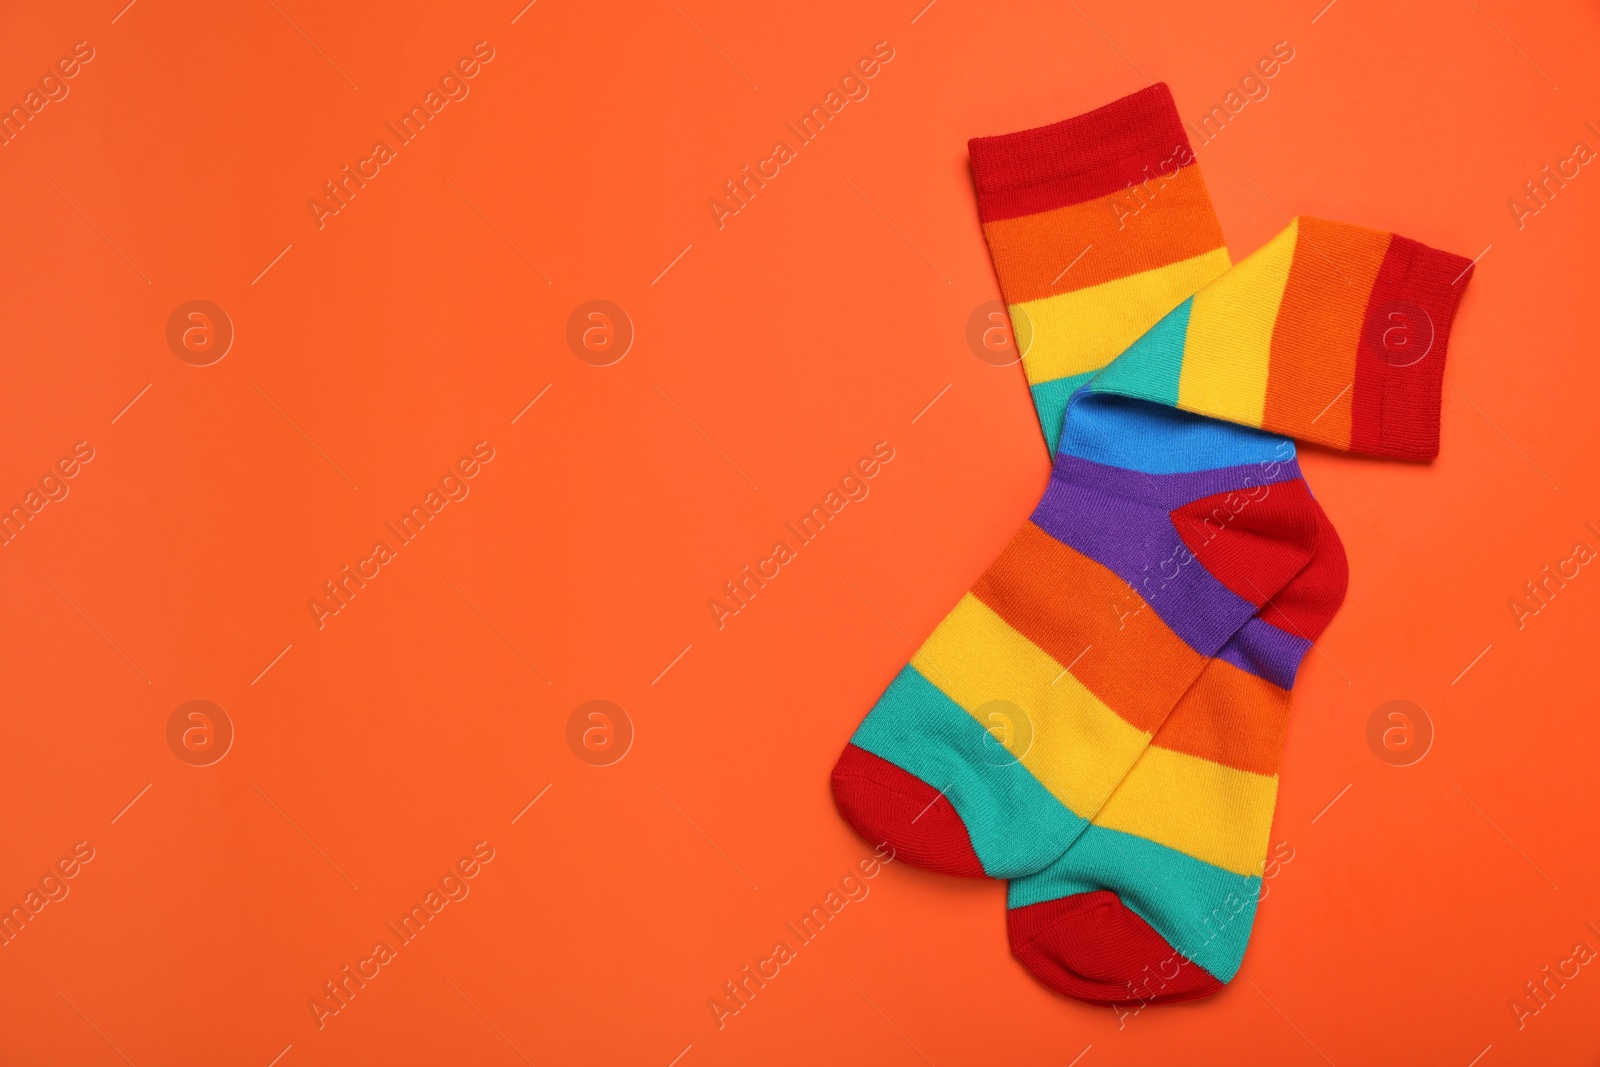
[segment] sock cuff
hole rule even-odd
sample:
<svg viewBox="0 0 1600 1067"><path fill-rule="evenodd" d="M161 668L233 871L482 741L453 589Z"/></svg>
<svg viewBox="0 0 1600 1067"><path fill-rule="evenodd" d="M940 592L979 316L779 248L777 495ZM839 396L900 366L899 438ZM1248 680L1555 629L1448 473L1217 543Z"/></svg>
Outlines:
<svg viewBox="0 0 1600 1067"><path fill-rule="evenodd" d="M1349 450L1393 458L1427 461L1438 456L1442 384L1449 337L1454 317L1475 266L1470 260L1394 234L1368 298L1357 355L1351 404Z"/></svg>
<svg viewBox="0 0 1600 1067"><path fill-rule="evenodd" d="M1167 84L1159 83L1094 110L1050 125L997 136L972 138L968 146L981 220L986 223L1023 216L1093 200L1162 174L1169 176L1195 158Z"/></svg>
<svg viewBox="0 0 1600 1067"><path fill-rule="evenodd" d="M1260 249L1187 299L1097 375L1090 389L1151 401L1342 450L1408 460L1428 460L1437 456L1444 362L1454 316L1473 269L1469 260L1387 232L1302 215Z"/></svg>

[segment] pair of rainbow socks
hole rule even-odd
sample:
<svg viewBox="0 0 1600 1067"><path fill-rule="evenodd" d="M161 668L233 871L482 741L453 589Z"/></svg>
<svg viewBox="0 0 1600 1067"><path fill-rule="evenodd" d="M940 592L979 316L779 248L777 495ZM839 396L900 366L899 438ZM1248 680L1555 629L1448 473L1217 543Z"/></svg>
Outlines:
<svg viewBox="0 0 1600 1067"><path fill-rule="evenodd" d="M831 776L837 807L864 837L914 864L950 874L1008 879L1008 930L1013 954L1047 987L1093 1003L1126 1004L1193 999L1214 993L1238 973L1260 895L1292 687L1299 664L1343 600L1348 570L1339 537L1302 479L1293 439L1364 454L1424 462L1437 455L1443 366L1451 323L1473 267L1469 260L1387 233L1302 216L1237 266L1233 265L1169 89L1163 83L1056 125L968 142L979 212L1054 467L1043 500L1010 544L901 670L852 737Z"/></svg>

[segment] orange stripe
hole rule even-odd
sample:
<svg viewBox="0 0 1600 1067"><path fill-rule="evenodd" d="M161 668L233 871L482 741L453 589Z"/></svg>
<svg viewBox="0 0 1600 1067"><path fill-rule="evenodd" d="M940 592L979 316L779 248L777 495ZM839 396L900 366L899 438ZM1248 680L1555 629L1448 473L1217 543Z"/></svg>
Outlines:
<svg viewBox="0 0 1600 1067"><path fill-rule="evenodd" d="M1274 330L1262 429L1343 449L1349 448L1356 356L1366 303L1392 235L1359 227L1336 225L1302 215L1298 242Z"/></svg>
<svg viewBox="0 0 1600 1067"><path fill-rule="evenodd" d="M1269 682L1226 661L1217 659L1210 661L1192 687L1181 698L1152 740L1153 745L1205 759L1218 764L1268 776L1277 774L1290 709L1290 693Z"/></svg>
<svg viewBox="0 0 1600 1067"><path fill-rule="evenodd" d="M1012 304L1058 295L1165 266L1223 247L1225 242L1197 166L1182 166L1169 178L1156 177L1146 183L1088 201L1036 214L986 223L984 229L1004 297Z"/></svg>
<svg viewBox="0 0 1600 1067"><path fill-rule="evenodd" d="M1102 702L1137 729L1154 732L1205 666L1205 659L1174 634L1121 577L1028 522L970 591L1017 632L1064 666Z"/></svg>

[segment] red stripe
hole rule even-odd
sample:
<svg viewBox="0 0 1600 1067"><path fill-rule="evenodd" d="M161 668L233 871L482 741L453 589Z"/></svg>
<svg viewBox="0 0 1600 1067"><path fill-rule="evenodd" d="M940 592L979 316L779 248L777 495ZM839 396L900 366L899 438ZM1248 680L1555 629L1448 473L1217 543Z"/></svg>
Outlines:
<svg viewBox="0 0 1600 1067"><path fill-rule="evenodd" d="M1473 272L1470 260L1395 235L1381 266L1368 299L1358 346L1352 402L1350 451L1411 460L1430 460L1438 454L1442 380L1449 335L1456 309Z"/></svg>
<svg viewBox="0 0 1600 1067"><path fill-rule="evenodd" d="M1160 83L1091 112L1050 125L1000 136L973 138L968 144L981 221L988 222L1024 216L1096 199L1165 173L1169 175L1195 158L1167 86Z"/></svg>
<svg viewBox="0 0 1600 1067"><path fill-rule="evenodd" d="M1122 1004L1184 1001L1208 996L1222 989L1222 982L1184 956L1111 890L1097 890L1007 910L1007 924L1012 953L1042 984L1055 991L1090 1003Z"/></svg>

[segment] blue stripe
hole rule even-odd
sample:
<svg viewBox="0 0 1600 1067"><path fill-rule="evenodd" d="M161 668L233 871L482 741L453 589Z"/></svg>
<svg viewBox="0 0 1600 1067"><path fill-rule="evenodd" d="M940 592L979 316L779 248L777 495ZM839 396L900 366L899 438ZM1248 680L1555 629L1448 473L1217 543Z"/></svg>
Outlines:
<svg viewBox="0 0 1600 1067"><path fill-rule="evenodd" d="M1278 435L1139 400L1098 392L1094 383L1072 396L1057 452L1101 463L1155 474L1185 473L1250 464L1283 464L1295 456L1293 441Z"/></svg>
<svg viewBox="0 0 1600 1067"><path fill-rule="evenodd" d="M1051 456L1055 455L1067 406L1073 393L1097 373L1092 371L1035 384L1030 389L1042 430Z"/></svg>

